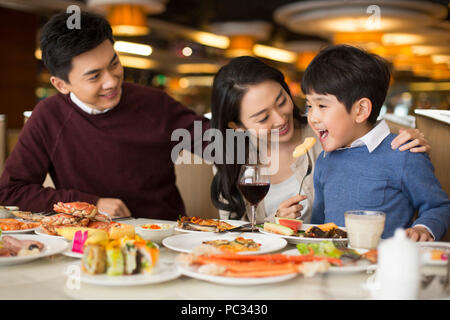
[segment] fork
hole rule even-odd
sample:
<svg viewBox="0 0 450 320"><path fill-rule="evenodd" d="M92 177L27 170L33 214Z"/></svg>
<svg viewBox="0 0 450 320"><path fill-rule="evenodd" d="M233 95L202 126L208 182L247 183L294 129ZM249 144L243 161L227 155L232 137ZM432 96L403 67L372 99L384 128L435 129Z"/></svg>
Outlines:
<svg viewBox="0 0 450 320"><path fill-rule="evenodd" d="M305 175L302 179L300 184L299 193L300 195L302 191L302 189L303 183L306 177L311 174L312 170L312 163L311 158L308 152L305 154L307 154L308 160L308 164L307 171Z"/></svg>

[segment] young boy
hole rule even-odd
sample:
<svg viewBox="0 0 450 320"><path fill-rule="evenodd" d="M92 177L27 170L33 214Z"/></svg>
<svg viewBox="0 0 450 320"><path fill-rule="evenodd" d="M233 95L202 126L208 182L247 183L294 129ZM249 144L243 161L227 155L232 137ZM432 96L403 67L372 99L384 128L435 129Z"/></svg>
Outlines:
<svg viewBox="0 0 450 320"><path fill-rule="evenodd" d="M396 135L391 134L385 121L377 122L380 110L386 97L390 79L389 68L382 58L347 45L339 45L326 48L320 52L306 69L302 82L302 89L306 96L308 108L308 122L319 139L324 150L318 157L314 174L315 195L311 223L320 223L333 222L344 227L344 211L361 209L386 212L385 228L381 238L387 238L392 236L396 228L405 228L409 237L414 240L425 241L437 240L444 236L448 228L450 217L450 200L433 173L434 169L427 154L423 153L400 152L392 149L391 144ZM414 213L418 209L418 218L413 222Z"/></svg>

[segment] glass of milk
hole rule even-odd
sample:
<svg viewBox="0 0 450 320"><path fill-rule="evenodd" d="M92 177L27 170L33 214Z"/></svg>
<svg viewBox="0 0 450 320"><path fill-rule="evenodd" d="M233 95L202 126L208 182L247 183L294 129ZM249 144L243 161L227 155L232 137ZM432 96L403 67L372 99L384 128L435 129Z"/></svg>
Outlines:
<svg viewBox="0 0 450 320"><path fill-rule="evenodd" d="M344 212L346 230L348 236L349 244L352 248L373 249L377 247L384 229L385 221L385 213L377 211L355 210Z"/></svg>

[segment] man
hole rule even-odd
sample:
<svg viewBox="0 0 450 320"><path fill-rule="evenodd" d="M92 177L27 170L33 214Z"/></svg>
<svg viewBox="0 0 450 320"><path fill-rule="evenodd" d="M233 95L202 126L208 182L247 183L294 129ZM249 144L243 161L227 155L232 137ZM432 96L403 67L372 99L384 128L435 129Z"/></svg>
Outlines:
<svg viewBox="0 0 450 320"><path fill-rule="evenodd" d="M210 127L208 121L174 100L160 90L123 82L123 68L113 47L114 42L110 25L103 17L91 13L81 12L81 29L68 29L66 22L71 14L64 13L54 16L43 28L40 39L43 61L51 75L51 82L59 93L38 103L22 131L16 146L6 162L4 171L0 179L0 202L4 205L18 205L23 210L38 212L51 210L55 202L82 201L96 204L99 210L115 217L128 216L175 220L180 215L185 214L184 206L175 182L174 165L171 158L171 151L175 143L171 141L171 133L178 128L187 129L193 138L194 121L201 121L203 131ZM44 188L42 184L48 171L56 188Z"/></svg>

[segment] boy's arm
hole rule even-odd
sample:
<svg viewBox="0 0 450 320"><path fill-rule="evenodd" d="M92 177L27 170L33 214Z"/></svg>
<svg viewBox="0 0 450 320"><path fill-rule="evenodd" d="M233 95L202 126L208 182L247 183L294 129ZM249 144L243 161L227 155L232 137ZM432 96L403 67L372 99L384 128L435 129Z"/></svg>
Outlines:
<svg viewBox="0 0 450 320"><path fill-rule="evenodd" d="M429 229L436 240L438 240L444 236L448 229L448 225L450 220L450 201L448 196L442 188L438 180L434 174L434 168L428 156L424 154L417 154L409 153L406 157L402 180L402 186L403 190L407 195L413 205L414 208L418 210L418 217L413 223L412 227L420 225L424 225Z"/></svg>
<svg viewBox="0 0 450 320"><path fill-rule="evenodd" d="M321 160L320 160L323 156L323 151L317 159L314 174L314 200L313 204L311 220L311 224L323 224L325 220L324 211L324 203L323 190L323 186L320 180L322 169Z"/></svg>
<svg viewBox="0 0 450 320"><path fill-rule="evenodd" d="M20 137L12 152L5 163L5 167L0 179L0 202L4 205L17 205L22 210L37 212L47 211L53 209L53 204L59 201L67 202L76 201L85 201L91 203L96 204L98 199L96 195L89 194L70 189L64 190L56 190L52 188L45 188L41 185L44 181L50 165L50 158L47 146L51 145L52 138L46 132L44 123L40 123L38 112L30 117L22 131Z"/></svg>

